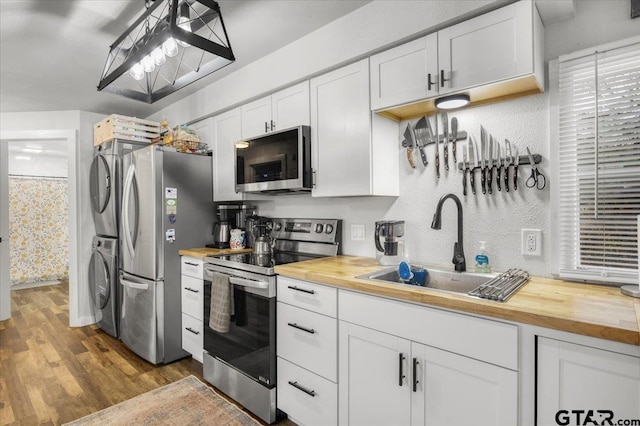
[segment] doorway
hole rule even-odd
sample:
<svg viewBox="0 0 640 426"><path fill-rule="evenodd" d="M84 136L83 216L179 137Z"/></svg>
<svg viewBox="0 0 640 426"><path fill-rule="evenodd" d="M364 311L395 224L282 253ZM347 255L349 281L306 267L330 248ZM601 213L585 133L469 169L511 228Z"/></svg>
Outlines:
<svg viewBox="0 0 640 426"><path fill-rule="evenodd" d="M65 256L64 262L68 273L70 302L77 300L78 286L78 272L77 251L78 241L77 222L77 174L76 160L77 156L76 135L74 130L44 130L40 131L3 131L0 136L0 320L11 318L11 271L12 267L11 256L11 222L14 218L9 216L10 208L9 198L10 170L15 175L24 175L29 168L19 162L33 161L37 154L41 154L47 151L55 151L64 156L62 161L66 163L66 179L62 186L66 183L67 200L64 212L68 228L65 247L61 249L58 244L56 256ZM35 175L33 171L29 171L30 177L11 176L11 184L27 190L32 197L45 198L44 194L38 194L34 188L35 176L43 177L51 172L45 172ZM14 254L22 249L20 255L24 255L27 261L36 259L35 252L30 252L33 242L15 247ZM43 215L31 217L29 211L22 211L19 219L28 222L25 226L32 226ZM39 165L45 170L54 163L54 156ZM70 303L70 319L78 315L74 311L78 303ZM55 228L55 222L47 222L45 226ZM21 208L38 208L35 203ZM52 212L59 210L53 205L48 210ZM30 146L32 152L23 151ZM14 230L19 228L14 223ZM56 186L61 187L59 180ZM24 267L29 270L29 264ZM58 168L62 167L59 163Z"/></svg>

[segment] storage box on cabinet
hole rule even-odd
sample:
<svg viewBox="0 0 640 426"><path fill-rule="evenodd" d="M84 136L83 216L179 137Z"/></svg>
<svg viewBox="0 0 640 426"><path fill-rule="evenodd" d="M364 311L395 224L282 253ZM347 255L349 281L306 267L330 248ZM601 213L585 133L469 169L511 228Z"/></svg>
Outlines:
<svg viewBox="0 0 640 426"><path fill-rule="evenodd" d="M278 407L301 425L306 426L316 425L321 426L337 425L337 385L325 379L279 357L278 362Z"/></svg>

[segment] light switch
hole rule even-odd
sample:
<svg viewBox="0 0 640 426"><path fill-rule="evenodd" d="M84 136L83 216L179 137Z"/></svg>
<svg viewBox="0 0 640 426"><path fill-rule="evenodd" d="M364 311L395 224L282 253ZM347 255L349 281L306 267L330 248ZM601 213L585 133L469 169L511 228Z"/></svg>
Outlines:
<svg viewBox="0 0 640 426"><path fill-rule="evenodd" d="M351 240L360 241L366 240L365 239L365 225L363 224L352 224L351 227Z"/></svg>

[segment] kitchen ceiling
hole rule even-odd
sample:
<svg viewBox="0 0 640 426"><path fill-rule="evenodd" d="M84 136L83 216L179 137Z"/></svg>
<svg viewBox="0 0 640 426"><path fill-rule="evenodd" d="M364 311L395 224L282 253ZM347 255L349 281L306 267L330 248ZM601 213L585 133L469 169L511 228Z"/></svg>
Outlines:
<svg viewBox="0 0 640 426"><path fill-rule="evenodd" d="M270 53L341 17L370 2L372 0L218 0L236 61L232 64L151 105L109 93L97 92L97 86L110 46L144 10L144 0L0 0L0 112L81 110L107 114L116 113L141 117L145 117Z"/></svg>

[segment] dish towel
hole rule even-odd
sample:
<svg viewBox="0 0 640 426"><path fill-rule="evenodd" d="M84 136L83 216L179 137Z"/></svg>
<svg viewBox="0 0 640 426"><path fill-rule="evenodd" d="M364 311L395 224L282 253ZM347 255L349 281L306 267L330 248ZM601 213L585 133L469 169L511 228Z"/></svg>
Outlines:
<svg viewBox="0 0 640 426"><path fill-rule="evenodd" d="M233 305L232 294L233 289L230 283L228 275L214 272L212 275L212 282L210 308L209 327L215 331L225 333L229 331Z"/></svg>

